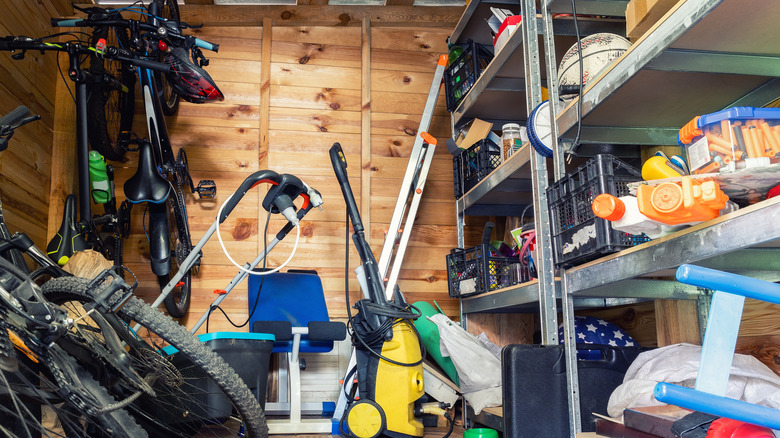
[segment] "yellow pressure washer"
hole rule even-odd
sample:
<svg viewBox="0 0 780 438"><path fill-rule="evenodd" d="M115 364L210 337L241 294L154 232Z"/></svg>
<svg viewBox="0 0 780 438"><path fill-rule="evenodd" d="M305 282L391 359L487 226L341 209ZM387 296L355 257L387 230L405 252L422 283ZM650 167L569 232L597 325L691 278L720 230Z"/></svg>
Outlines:
<svg viewBox="0 0 780 438"><path fill-rule="evenodd" d="M363 264L366 293L368 297L355 303L354 308L359 311L355 316L351 315L347 293L347 306L352 330L352 341L355 348L358 398L352 400L341 421L340 427L343 433L359 438L371 438L382 436L397 438L422 437L424 433L422 421L418 416L425 411L415 404L423 395L423 353L420 340L412 321L421 315L406 303L397 288L391 301L386 298L383 281L379 274L377 262L364 235L364 229L346 171L347 164L340 143L334 143L329 152L332 164L342 190L353 229L352 239Z"/></svg>

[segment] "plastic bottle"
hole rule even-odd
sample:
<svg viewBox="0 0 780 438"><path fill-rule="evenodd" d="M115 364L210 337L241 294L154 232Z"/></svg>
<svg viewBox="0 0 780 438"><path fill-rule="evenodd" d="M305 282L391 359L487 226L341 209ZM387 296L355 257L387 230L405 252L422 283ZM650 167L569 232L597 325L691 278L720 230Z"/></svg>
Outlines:
<svg viewBox="0 0 780 438"><path fill-rule="evenodd" d="M89 151L89 170L91 191L94 202L98 204L105 204L113 197L106 168L106 164L102 155L96 151Z"/></svg>
<svg viewBox="0 0 780 438"><path fill-rule="evenodd" d="M507 160L516 150L520 148L522 144L521 131L520 125L515 123L510 123L502 126L502 161Z"/></svg>
<svg viewBox="0 0 780 438"><path fill-rule="evenodd" d="M611 221L612 228L631 234L644 234L651 238L657 238L675 232L684 226L672 226L651 219L640 212L636 198L632 196L623 196L619 198L608 194L600 194L594 200L592 204L592 209L595 215L604 219Z"/></svg>
<svg viewBox="0 0 780 438"><path fill-rule="evenodd" d="M461 46L453 44L449 44L448 62L448 66L452 65L453 62L464 52L464 48Z"/></svg>

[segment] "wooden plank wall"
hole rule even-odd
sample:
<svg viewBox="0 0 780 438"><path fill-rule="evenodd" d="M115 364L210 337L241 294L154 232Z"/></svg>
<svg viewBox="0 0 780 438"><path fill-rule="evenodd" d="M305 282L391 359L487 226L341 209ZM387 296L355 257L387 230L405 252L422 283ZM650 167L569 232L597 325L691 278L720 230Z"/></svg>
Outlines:
<svg viewBox="0 0 780 438"><path fill-rule="evenodd" d="M10 141L7 149L0 153L0 194L5 219L11 232L22 231L28 234L38 246L45 246L48 228L50 179L52 172L52 146L56 131L54 118L56 97L56 85L59 80L55 54L28 53L24 60L12 60L10 52L1 52L0 57L0 114L4 115L20 105L26 105L33 113L41 115L41 120L18 129ZM72 10L68 1L56 0L44 0L36 2L16 2L9 0L1 0L0 6L5 12L0 17L0 35L33 35L40 36L52 33L47 21L52 15L69 14Z"/></svg>
<svg viewBox="0 0 780 438"><path fill-rule="evenodd" d="M187 204L194 239L199 239L213 221L219 206L251 172L263 169L294 174L322 193L325 203L323 211L312 211L302 223L300 243L288 268L317 269L322 279L331 318L346 318L344 285L346 248L345 205L328 157L328 150L335 141L341 144L347 156L350 180L375 254L379 255L431 83L439 54L447 53L446 40L463 8L431 8L445 12L448 19L425 26L425 18L394 18L405 7L389 8L390 13L369 19L360 8L315 7L312 17L333 18L333 22L318 21L309 26L307 6L293 13L303 25L256 12L258 7L245 14L233 15L235 9L212 6L182 6L182 17L189 22L205 21L197 36L221 45L219 53L205 53L210 60L207 70L227 97L223 102L199 105L183 102L177 115L167 120L173 144L186 149L193 179L214 179L219 187L216 201L188 199ZM448 298L444 255L457 245L452 184L451 158L443 144L451 132L442 90L429 132L440 140L399 282L409 301L436 299L451 316L457 316L458 302ZM266 212L259 206L265 189L250 192L220 229L227 249L236 262L251 260L262 250ZM181 321L190 327L207 310L216 289L223 289L237 271L223 255L215 235L206 246L199 277L194 281L194 297L190 314ZM139 294L151 301L160 292L148 266L148 246L142 225L143 208L134 208L132 232L125 254L128 265L139 277ZM243 322L247 314L247 294L245 281L221 305L234 321ZM275 267L287 259L296 237L292 232L268 256L268 266ZM352 270L360 263L350 241L349 260L350 301L362 296ZM124 163L117 163L117 182L129 178L137 164L137 154L129 153ZM209 330L247 330L233 328L218 311L211 316ZM276 214L269 221L269 241L284 223ZM138 119L134 129L144 133L143 122ZM342 25L347 10L355 18Z"/></svg>

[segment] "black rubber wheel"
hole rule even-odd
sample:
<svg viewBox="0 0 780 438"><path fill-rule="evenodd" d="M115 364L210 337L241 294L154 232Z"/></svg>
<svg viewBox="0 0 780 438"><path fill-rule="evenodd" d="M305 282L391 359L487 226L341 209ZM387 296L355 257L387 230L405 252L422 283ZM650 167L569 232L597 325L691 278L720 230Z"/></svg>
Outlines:
<svg viewBox="0 0 780 438"><path fill-rule="evenodd" d="M160 101L162 110L165 115L170 116L174 115L178 110L180 100L179 96L167 81L164 74L158 72L154 74L157 81L158 94ZM178 22L180 22L180 15L177 0L155 0L159 8L159 17Z"/></svg>
<svg viewBox="0 0 780 438"><path fill-rule="evenodd" d="M168 284L170 280L179 269L180 265L191 251L192 247L186 213L186 206L180 189L179 191L171 193L168 200L169 224L171 251L171 269L169 274L158 276L158 281L162 290ZM191 271L187 271L170 293L165 297L164 304L169 314L175 318L184 317L188 311L191 299Z"/></svg>
<svg viewBox="0 0 780 438"><path fill-rule="evenodd" d="M247 437L268 437L268 431L263 410L245 383L220 357L175 321L135 297L131 297L119 310L113 323L120 338L125 342L132 365L154 389L154 395L143 394L127 409L152 436L166 438L200 436L236 436L243 427ZM92 300L86 290L88 280L74 276L50 280L42 288L47 299L64 306L75 319L84 315L81 305ZM138 392L124 381L111 386L113 394L121 399L115 392ZM97 333L97 330L83 330L84 334Z"/></svg>
<svg viewBox="0 0 780 438"><path fill-rule="evenodd" d="M93 79L87 101L89 141L92 148L100 153L108 160L121 160L126 150L125 142L129 137L132 126L135 109L135 90L136 76L134 71L128 66L119 61L112 61L93 55L90 59L90 73ZM105 39L108 46L128 47L129 36L126 29L111 27L95 28L92 39L93 46L101 38Z"/></svg>

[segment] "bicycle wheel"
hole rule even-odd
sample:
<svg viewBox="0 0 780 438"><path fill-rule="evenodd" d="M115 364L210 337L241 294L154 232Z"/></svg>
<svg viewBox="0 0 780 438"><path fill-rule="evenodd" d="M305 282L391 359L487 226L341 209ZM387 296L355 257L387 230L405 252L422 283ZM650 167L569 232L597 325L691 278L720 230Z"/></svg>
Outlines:
<svg viewBox="0 0 780 438"><path fill-rule="evenodd" d="M135 105L135 72L127 65L119 61L111 61L93 54L90 59L90 70L93 80L87 102L89 137L89 142L93 149L99 152L108 160L121 160L126 150L125 145L132 127ZM106 40L108 46L129 47L129 37L126 29L114 27L100 27L94 29L92 40L93 46L101 38Z"/></svg>
<svg viewBox="0 0 780 438"><path fill-rule="evenodd" d="M4 367L0 372L0 430L13 436L28 437L50 436L85 437L122 437L129 438L149 436L128 413L75 359L57 346L42 347L37 344L36 337L23 326L13 325L5 318L0 326L5 335L12 334L13 343L18 350L13 368Z"/></svg>
<svg viewBox="0 0 780 438"><path fill-rule="evenodd" d="M157 80L158 95L160 100L162 110L165 115L171 116L177 113L180 99L178 95L168 82L164 74L157 72L155 76ZM154 0L159 8L159 12L158 16L171 21L180 22L180 15L177 0Z"/></svg>
<svg viewBox="0 0 780 438"><path fill-rule="evenodd" d="M135 402L128 406L128 410L152 437L233 436L243 429L248 436L265 438L268 431L263 411L245 383L217 354L200 342L181 325L137 298L132 297L118 311L113 321L117 334L127 346L126 350L133 368L139 372L154 390L154 394L142 394ZM66 308L74 319L84 316L83 304L92 300L87 290L88 280L74 277L65 277L51 280L42 287L46 298ZM128 383L112 384L112 394L120 399L138 391ZM82 334L99 337L99 331L84 329ZM137 323L141 328L137 331L131 330ZM91 320L89 315L82 322ZM112 315L104 315L108 321Z"/></svg>
<svg viewBox="0 0 780 438"><path fill-rule="evenodd" d="M174 274L178 271L181 264L191 251L192 247L186 214L186 207L180 185L177 183L178 189L169 196L168 215L171 251L171 269L169 274L158 276L158 281L162 290L167 285ZM165 298L164 303L167 311L173 318L180 318L185 316L189 309L191 293L191 271L187 271L182 278Z"/></svg>

